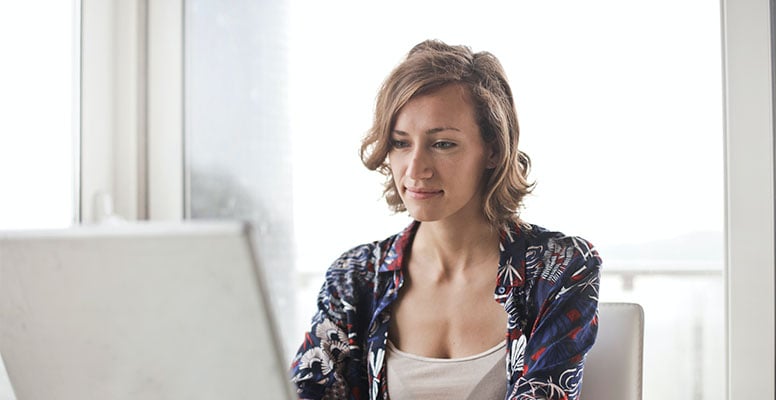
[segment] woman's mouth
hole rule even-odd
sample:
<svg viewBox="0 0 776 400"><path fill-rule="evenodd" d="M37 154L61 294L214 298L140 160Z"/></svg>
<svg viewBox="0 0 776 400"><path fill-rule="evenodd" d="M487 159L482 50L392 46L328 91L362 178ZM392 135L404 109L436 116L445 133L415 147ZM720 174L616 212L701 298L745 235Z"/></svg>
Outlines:
<svg viewBox="0 0 776 400"><path fill-rule="evenodd" d="M405 187L405 192L408 197L415 199L421 200L433 198L441 195L443 192L442 190L438 190L423 188L413 188Z"/></svg>

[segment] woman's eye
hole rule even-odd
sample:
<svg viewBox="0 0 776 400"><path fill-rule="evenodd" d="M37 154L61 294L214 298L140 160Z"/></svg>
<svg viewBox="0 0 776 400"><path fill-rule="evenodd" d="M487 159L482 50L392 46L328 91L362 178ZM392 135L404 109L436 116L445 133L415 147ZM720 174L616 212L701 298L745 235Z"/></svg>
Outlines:
<svg viewBox="0 0 776 400"><path fill-rule="evenodd" d="M433 143L433 147L440 149L448 149L456 146L456 144L452 142L444 141L441 141Z"/></svg>
<svg viewBox="0 0 776 400"><path fill-rule="evenodd" d="M397 149L401 148L405 148L409 146L409 145L406 141L398 140L392 140L391 143L392 147Z"/></svg>

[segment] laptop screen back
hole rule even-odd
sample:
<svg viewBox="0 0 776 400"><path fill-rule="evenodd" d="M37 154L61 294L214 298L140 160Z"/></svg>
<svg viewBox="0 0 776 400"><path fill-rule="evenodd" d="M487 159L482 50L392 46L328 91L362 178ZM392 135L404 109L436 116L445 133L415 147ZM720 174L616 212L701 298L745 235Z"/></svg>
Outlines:
<svg viewBox="0 0 776 400"><path fill-rule="evenodd" d="M18 400L53 399L288 399L291 394L284 364L255 255L249 226L239 223L207 223L188 222L175 224L144 223L105 227L85 227L53 232L0 233L0 350Z"/></svg>

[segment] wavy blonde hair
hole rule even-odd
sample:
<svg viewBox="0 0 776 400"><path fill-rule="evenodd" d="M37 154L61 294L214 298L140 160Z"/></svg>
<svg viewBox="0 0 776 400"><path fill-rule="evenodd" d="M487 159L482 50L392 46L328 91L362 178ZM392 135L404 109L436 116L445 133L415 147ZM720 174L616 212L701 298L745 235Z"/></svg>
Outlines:
<svg viewBox="0 0 776 400"><path fill-rule="evenodd" d="M437 40L427 40L414 46L403 61L388 76L377 95L373 125L362 141L360 155L363 163L369 170L377 170L386 176L384 195L389 206L396 212L406 211L395 185L387 159L391 146L391 135L398 112L410 99L449 84L461 84L467 88L475 107L477 121L484 141L495 149L498 165L486 173L483 197L483 212L492 225L501 225L509 221L519 222L519 213L524 196L532 191L533 184L526 179L530 169L530 158L518 148L519 134L518 122L512 93L502 66L496 57L487 52L473 53L468 46L451 46Z"/></svg>

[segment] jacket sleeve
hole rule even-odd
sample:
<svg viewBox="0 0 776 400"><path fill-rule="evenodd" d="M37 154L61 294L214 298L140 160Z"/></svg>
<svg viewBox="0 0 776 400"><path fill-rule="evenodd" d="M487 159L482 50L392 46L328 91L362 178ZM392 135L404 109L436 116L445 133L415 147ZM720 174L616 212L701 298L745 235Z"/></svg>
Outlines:
<svg viewBox="0 0 776 400"><path fill-rule="evenodd" d="M366 373L359 331L361 327L359 309L363 302L371 275L367 265L369 261L369 249L363 246L346 253L334 262L327 272L325 281L318 296L318 309L291 366L291 379L297 390L297 396L301 399L358 399L365 395Z"/></svg>
<svg viewBox="0 0 776 400"><path fill-rule="evenodd" d="M516 400L541 399L553 399L576 400L581 390L583 367L585 356L595 341L598 321L597 314L601 259L590 243L578 237L560 237L549 240L543 256L536 261L536 265L526 267L537 269L537 280L530 295L528 305L537 312L526 345L524 357L524 372L508 398Z"/></svg>

